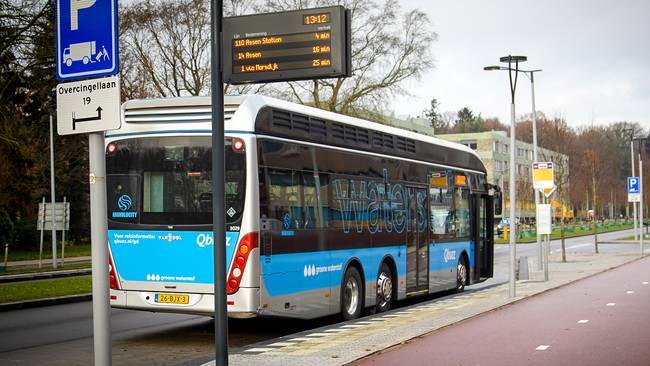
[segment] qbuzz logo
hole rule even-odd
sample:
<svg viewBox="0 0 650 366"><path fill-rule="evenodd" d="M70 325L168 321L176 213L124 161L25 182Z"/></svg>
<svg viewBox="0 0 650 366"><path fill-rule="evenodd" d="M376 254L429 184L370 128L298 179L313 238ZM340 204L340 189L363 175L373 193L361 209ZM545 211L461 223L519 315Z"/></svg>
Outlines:
<svg viewBox="0 0 650 366"><path fill-rule="evenodd" d="M125 211L129 210L132 206L133 202L132 203L132 198L128 195L125 194L120 196L117 203L120 210Z"/></svg>
<svg viewBox="0 0 650 366"><path fill-rule="evenodd" d="M291 217L289 213L285 213L285 214L283 217L283 225L284 229L288 229L291 228L292 221Z"/></svg>
<svg viewBox="0 0 650 366"><path fill-rule="evenodd" d="M213 235L201 233L196 238L196 244L200 247L204 247L213 245L214 241Z"/></svg>
<svg viewBox="0 0 650 366"><path fill-rule="evenodd" d="M214 243L214 239L212 234L208 233L202 233L196 236L196 244L200 247L212 246ZM227 235L226 240L226 247L230 246L231 237Z"/></svg>
<svg viewBox="0 0 650 366"><path fill-rule="evenodd" d="M452 250L445 249L444 251L443 258L445 262L446 263L450 261L455 261L456 259L456 251Z"/></svg>

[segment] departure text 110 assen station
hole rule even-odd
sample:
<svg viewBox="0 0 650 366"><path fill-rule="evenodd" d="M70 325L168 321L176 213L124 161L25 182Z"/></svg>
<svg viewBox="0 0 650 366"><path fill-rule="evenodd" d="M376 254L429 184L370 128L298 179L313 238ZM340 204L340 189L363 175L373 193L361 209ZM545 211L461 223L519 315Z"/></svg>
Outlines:
<svg viewBox="0 0 650 366"><path fill-rule="evenodd" d="M314 68L331 66L331 32L327 30L294 34L266 36L261 37L237 39L233 40L233 74Z"/></svg>

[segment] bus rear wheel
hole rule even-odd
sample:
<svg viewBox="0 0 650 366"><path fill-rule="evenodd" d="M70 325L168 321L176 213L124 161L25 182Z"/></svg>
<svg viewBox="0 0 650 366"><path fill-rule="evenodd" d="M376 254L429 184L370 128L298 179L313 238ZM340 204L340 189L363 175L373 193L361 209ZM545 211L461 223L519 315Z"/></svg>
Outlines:
<svg viewBox="0 0 650 366"><path fill-rule="evenodd" d="M344 320L349 320L359 318L363 306L363 294L361 277L358 270L354 266L350 266L345 273L341 287L341 313Z"/></svg>
<svg viewBox="0 0 650 366"><path fill-rule="evenodd" d="M465 288L465 284L467 283L468 273L468 268L466 262L465 257L461 256L459 259L457 267L457 284L456 288L457 292L463 292Z"/></svg>
<svg viewBox="0 0 650 366"><path fill-rule="evenodd" d="M384 312L390 309L392 303L393 295L393 287L392 274L389 266L384 262L381 267L377 280L377 299L376 312L379 313Z"/></svg>

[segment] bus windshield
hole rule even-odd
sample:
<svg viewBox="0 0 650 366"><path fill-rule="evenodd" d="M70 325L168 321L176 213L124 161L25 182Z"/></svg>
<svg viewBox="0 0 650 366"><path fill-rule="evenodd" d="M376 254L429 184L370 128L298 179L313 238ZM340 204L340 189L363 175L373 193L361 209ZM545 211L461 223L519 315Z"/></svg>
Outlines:
<svg viewBox="0 0 650 366"><path fill-rule="evenodd" d="M207 136L176 136L174 137L153 137L130 139L113 142L107 148L107 187L109 228L112 223L150 225L212 225L212 189L211 138ZM243 151L236 152L232 147L233 138L225 138L225 197L226 223L237 224L241 218L244 203L245 181L245 155Z"/></svg>

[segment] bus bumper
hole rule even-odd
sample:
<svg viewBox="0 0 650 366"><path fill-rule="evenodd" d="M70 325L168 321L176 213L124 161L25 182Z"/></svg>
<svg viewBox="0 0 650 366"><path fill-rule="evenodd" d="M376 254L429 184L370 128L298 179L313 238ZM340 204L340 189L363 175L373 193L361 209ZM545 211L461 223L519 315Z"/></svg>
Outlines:
<svg viewBox="0 0 650 366"><path fill-rule="evenodd" d="M119 290L110 289L110 307L158 312L181 313L214 316L214 296L211 294L189 294L189 300L188 304L162 304L154 302L155 296L158 292ZM242 287L234 294L227 296L227 304L228 316L234 318L250 318L258 315L260 298L259 293L259 288L244 288Z"/></svg>

